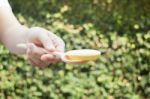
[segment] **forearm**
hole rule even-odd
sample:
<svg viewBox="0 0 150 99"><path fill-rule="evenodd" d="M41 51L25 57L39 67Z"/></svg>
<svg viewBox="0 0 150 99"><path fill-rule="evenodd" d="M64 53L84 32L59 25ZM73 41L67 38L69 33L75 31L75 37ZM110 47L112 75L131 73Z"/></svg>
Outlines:
<svg viewBox="0 0 150 99"><path fill-rule="evenodd" d="M1 24L0 37L1 42L12 52L16 54L26 53L25 52L25 50L17 48L16 45L19 43L25 43L26 41L27 34L28 28L21 25L16 18L13 13L9 5L9 4L4 3L4 6L1 6L0 11L0 19L1 23L0 24Z"/></svg>
<svg viewBox="0 0 150 99"><path fill-rule="evenodd" d="M8 0L0 0L0 20L1 24L0 22L1 26L1 30L2 28L1 32L5 31L8 27L19 25L20 25L20 24L14 15L10 6Z"/></svg>

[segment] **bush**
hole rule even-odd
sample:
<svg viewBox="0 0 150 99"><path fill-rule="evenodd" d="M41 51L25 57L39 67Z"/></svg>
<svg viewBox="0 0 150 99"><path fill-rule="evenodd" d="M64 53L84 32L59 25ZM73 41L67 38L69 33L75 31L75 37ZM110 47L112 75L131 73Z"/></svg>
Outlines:
<svg viewBox="0 0 150 99"><path fill-rule="evenodd" d="M26 63L25 57L18 57L9 53L2 45L0 49L1 56L0 60L1 64L0 69L0 99L16 99L20 98L31 99L148 99L150 96L150 71L149 73L150 67L150 11L149 0L139 0L141 1L133 0L121 0L70 0L35 0L13 0L11 3L14 12L17 17L21 23L26 25L33 26L41 26L46 28L54 32L61 37L66 43L66 50L88 48L96 49L102 52L102 54L99 59L95 62L89 62L88 64L78 65L72 65L63 63L59 63L51 65L47 68L42 70L37 68L34 68Z"/></svg>

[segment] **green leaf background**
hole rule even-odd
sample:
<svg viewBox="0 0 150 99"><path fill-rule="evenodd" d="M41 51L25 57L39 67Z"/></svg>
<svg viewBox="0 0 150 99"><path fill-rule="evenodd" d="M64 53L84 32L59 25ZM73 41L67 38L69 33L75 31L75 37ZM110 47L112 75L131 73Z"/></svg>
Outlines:
<svg viewBox="0 0 150 99"><path fill-rule="evenodd" d="M41 69L30 66L23 57L19 57L12 54L5 48L1 44L0 49L0 95L0 99L149 99L150 95L150 25L150 0L78 0L11 0L10 1L13 11L21 23L26 25L30 27L33 26L40 26L52 31L62 38L66 44L66 51L68 50L86 48L94 49L98 50L102 52L102 54L96 62L90 62L86 64L78 65L74 65L66 64L61 62L56 64L51 65L45 69Z"/></svg>

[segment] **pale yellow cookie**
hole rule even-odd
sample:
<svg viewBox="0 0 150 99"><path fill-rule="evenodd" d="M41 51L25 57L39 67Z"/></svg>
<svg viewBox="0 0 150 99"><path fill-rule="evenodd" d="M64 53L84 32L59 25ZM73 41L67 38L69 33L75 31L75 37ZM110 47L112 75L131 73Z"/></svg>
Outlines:
<svg viewBox="0 0 150 99"><path fill-rule="evenodd" d="M87 49L83 49L81 50L75 50L69 51L65 53L66 57L70 60L84 60L82 61L86 60L85 61L95 60L100 56L100 52L96 50Z"/></svg>

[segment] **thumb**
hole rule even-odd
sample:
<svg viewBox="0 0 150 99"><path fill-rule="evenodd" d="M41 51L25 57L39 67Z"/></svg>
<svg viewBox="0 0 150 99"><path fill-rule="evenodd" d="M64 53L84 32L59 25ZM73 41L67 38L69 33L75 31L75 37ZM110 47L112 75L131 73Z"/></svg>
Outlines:
<svg viewBox="0 0 150 99"><path fill-rule="evenodd" d="M43 33L40 37L40 40L45 49L49 51L55 51L55 49L54 45L52 41L48 35L45 34L47 33Z"/></svg>

